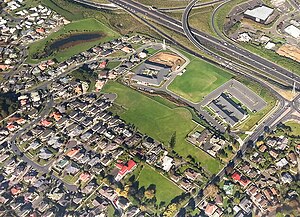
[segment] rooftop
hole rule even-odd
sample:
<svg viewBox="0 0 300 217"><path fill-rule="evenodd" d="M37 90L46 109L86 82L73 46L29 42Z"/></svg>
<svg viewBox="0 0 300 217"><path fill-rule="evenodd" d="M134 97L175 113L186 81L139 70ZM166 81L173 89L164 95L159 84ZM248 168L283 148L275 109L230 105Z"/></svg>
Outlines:
<svg viewBox="0 0 300 217"><path fill-rule="evenodd" d="M262 21L266 21L271 14L273 13L274 9L268 7L263 5L264 6L261 6L251 9L246 10L244 14L253 18L258 22Z"/></svg>

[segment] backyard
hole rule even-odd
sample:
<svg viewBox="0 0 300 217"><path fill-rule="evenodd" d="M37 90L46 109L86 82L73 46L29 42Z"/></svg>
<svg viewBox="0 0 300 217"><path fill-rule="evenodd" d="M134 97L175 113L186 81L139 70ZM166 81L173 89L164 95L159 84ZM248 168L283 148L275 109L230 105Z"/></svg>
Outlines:
<svg viewBox="0 0 300 217"><path fill-rule="evenodd" d="M154 184L156 187L156 193L155 195L157 200L157 204L158 204L162 201L166 202L166 204L169 204L171 200L177 196L184 192L183 191L165 177L160 174L149 166L148 165L144 165L144 167L140 173L138 178L139 184L139 188L143 186L144 186L146 190L149 186L149 185Z"/></svg>

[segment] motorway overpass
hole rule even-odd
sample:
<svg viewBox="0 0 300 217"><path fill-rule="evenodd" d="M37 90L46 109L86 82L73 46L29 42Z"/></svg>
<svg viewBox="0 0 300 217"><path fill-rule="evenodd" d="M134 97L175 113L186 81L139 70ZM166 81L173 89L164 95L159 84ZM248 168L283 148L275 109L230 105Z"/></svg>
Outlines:
<svg viewBox="0 0 300 217"><path fill-rule="evenodd" d="M286 69L281 67L278 65L261 57L246 50L229 43L221 39L216 38L210 35L195 29L191 28L190 30L197 40L199 42L205 47L209 46L209 47L229 56L233 62L240 61L261 71L262 71L270 77L275 78L287 84L292 88L295 82L296 89L300 90L300 77ZM111 0L109 1L133 13L139 13L164 26L172 30L182 34L185 34L184 30L182 26L182 22L177 20L149 7L145 6L142 4L129 0ZM75 0L78 2L97 8L97 3L87 0ZM182 21L186 23L189 21L187 19Z"/></svg>

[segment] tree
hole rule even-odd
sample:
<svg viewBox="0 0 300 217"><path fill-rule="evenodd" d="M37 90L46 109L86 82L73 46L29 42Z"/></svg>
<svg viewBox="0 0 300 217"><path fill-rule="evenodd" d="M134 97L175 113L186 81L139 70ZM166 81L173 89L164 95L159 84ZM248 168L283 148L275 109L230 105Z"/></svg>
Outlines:
<svg viewBox="0 0 300 217"><path fill-rule="evenodd" d="M145 189L143 185L138 191L136 194L136 198L140 201L143 201L143 196L144 198Z"/></svg>
<svg viewBox="0 0 300 217"><path fill-rule="evenodd" d="M203 193L205 197L207 197L213 200L215 199L218 193L218 187L215 185L211 185L213 184L209 185L205 188Z"/></svg>
<svg viewBox="0 0 300 217"><path fill-rule="evenodd" d="M154 198L155 194L155 192L156 191L152 190L148 189L150 190L146 190L144 194L145 198L149 200L152 200L150 199Z"/></svg>
<svg viewBox="0 0 300 217"><path fill-rule="evenodd" d="M172 147L172 150L175 146L176 142L176 130L172 135L170 140L169 143L171 149Z"/></svg>

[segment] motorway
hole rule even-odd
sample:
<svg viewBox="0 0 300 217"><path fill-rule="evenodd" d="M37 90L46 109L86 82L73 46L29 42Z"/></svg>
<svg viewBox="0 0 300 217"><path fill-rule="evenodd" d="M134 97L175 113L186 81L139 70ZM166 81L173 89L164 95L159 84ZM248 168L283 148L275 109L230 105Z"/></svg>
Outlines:
<svg viewBox="0 0 300 217"><path fill-rule="evenodd" d="M194 35L198 42L202 44L205 47L209 46L210 47L229 56L234 60L238 60L259 70L263 70L265 74L275 78L280 79L280 81L285 82L291 87L296 83L296 88L300 90L300 77L297 75L281 67L274 63L267 60L244 49L236 46L221 39L216 38L203 32L193 29L191 29L192 34ZM152 9L139 3L129 0L128 1L122 0L109 0L113 3L134 14L140 13L144 16L149 18L155 22L160 24L168 28L181 34L184 34L184 30L181 22L158 11ZM87 0L75 0L90 7L94 4L94 8L97 8L97 4L95 4L91 1ZM183 23L187 23L188 21L186 18Z"/></svg>
<svg viewBox="0 0 300 217"><path fill-rule="evenodd" d="M208 51L207 45L216 49L245 63L248 65L254 66L261 70L263 70L271 76L287 82L292 87L296 82L296 88L300 89L300 77L289 71L269 61L250 52L231 44L202 32L190 28L188 24L188 16L191 10L197 1L197 0L190 2L185 11L183 17L183 22L174 19L158 11L152 9L139 3L129 0L109 0L114 4L118 5L127 11L135 15L139 13L176 32L183 34L187 34L187 36L193 43L193 44L199 48L206 48ZM279 109L275 112L261 124L257 127L255 131L247 140L241 148L241 152L244 153L246 149L246 144L250 141L255 141L261 135L262 135L266 126L276 126L276 124L280 122L279 118L289 107L291 111L299 111L299 96L292 101L287 101L263 81L249 74L243 74L246 76L258 82L263 86L267 88L279 99L278 106ZM89 6L93 5L97 9L97 5L88 0L75 0L81 2L82 5L88 4ZM289 116L290 112L285 115Z"/></svg>

